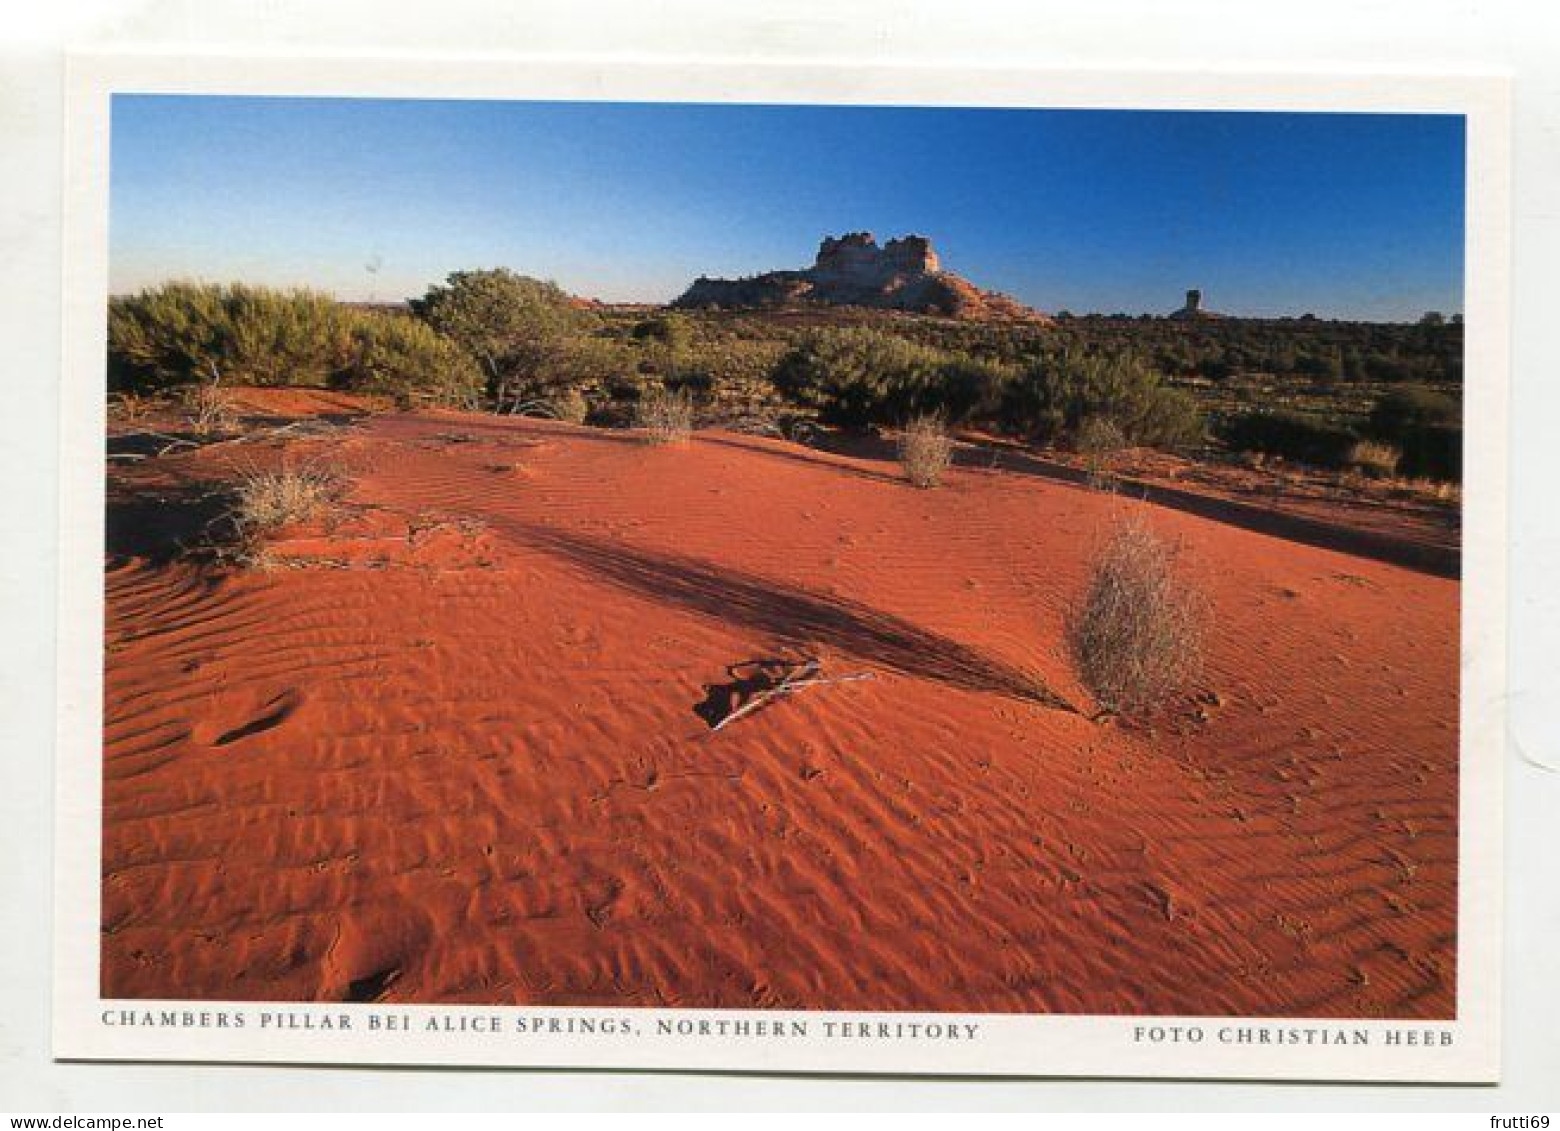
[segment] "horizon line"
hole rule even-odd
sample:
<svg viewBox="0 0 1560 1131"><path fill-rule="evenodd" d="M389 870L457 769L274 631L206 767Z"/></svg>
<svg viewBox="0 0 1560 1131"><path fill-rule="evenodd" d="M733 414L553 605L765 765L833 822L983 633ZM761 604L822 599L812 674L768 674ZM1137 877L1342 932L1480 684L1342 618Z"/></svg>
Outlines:
<svg viewBox="0 0 1560 1131"><path fill-rule="evenodd" d="M340 304L409 308L419 294L390 299L373 296L349 297L335 289L303 283L280 284L232 279L220 280L198 276L174 275L127 290L109 290L108 300L125 299L166 286L184 284L207 286L247 286L277 291L307 291L327 296ZM1463 310L1438 310L1431 308L1418 315L1395 319L1372 318L1320 313L1310 309L1299 313L1265 314L1239 313L1228 310L1207 310L1205 319L1185 321L1211 323L1222 321L1309 321L1375 325L1417 325L1425 315L1438 314L1449 324L1463 322ZM676 299L603 299L566 288L554 279L527 275L513 267L464 268L472 271L508 269L519 275L555 285L576 300L605 309L657 308L671 310ZM1164 313L1148 310L1076 310L1064 305L1049 309L1026 304L1037 313L1053 319L1156 319L1169 321L1178 308ZM786 310L861 310L882 313L896 313L974 323L985 321L995 324L1000 320L960 319L911 311L903 311L859 305L818 303L796 307L750 307L719 309L721 313L769 313Z"/></svg>

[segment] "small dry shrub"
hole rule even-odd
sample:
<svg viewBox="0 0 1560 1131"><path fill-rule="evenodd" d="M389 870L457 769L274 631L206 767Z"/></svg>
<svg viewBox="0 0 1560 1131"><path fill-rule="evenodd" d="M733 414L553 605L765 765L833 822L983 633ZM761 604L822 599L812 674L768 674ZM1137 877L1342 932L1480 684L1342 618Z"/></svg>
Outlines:
<svg viewBox="0 0 1560 1131"><path fill-rule="evenodd" d="M1100 457L1111 455L1128 446L1127 438L1119 426L1108 417L1092 416L1085 419L1078 428L1073 441L1074 450L1085 456Z"/></svg>
<svg viewBox="0 0 1560 1131"><path fill-rule="evenodd" d="M216 382L202 382L186 389L181 396L191 428L199 435L208 436L229 431L235 426L237 419L237 402L233 393Z"/></svg>
<svg viewBox="0 0 1560 1131"><path fill-rule="evenodd" d="M1407 497L1425 501L1432 501L1460 507L1462 500L1462 486L1458 483L1420 477L1395 479L1389 484L1393 491Z"/></svg>
<svg viewBox="0 0 1560 1131"><path fill-rule="evenodd" d="M656 445L686 444L692 435L694 423L694 404L691 392L686 389L669 390L657 388L646 391L639 400L635 412L635 425L643 431L645 442Z"/></svg>
<svg viewBox="0 0 1560 1131"><path fill-rule="evenodd" d="M154 400L150 397L131 391L124 391L115 394L109 399L108 414L110 420L126 423L139 423L146 420L155 406Z"/></svg>
<svg viewBox="0 0 1560 1131"><path fill-rule="evenodd" d="M1097 490L1114 490L1115 484L1110 473L1110 457L1128 446L1127 438L1118 425L1107 417L1093 416L1082 421L1073 439L1073 447L1082 456L1089 486Z"/></svg>
<svg viewBox="0 0 1560 1131"><path fill-rule="evenodd" d="M1153 532L1139 514L1122 517L1096 556L1085 596L1068 621L1069 644L1084 681L1101 705L1110 711L1127 714L1146 712L1186 686L1200 671L1207 607L1204 596L1176 573L1176 550Z"/></svg>
<svg viewBox="0 0 1560 1131"><path fill-rule="evenodd" d="M586 397L578 388L570 387L552 394L546 401L547 407L553 418L559 421L574 424L583 424L589 413L589 404Z"/></svg>
<svg viewBox="0 0 1560 1131"><path fill-rule="evenodd" d="M913 420L906 426L899 439L899 459L909 481L918 488L930 488L938 485L952 461L953 441L941 419L931 416L922 416Z"/></svg>
<svg viewBox="0 0 1560 1131"><path fill-rule="evenodd" d="M1396 474L1401 457L1401 452L1390 444L1362 440L1353 445L1347 459L1347 466L1372 478L1389 479Z"/></svg>
<svg viewBox="0 0 1560 1131"><path fill-rule="evenodd" d="M344 485L339 475L328 468L317 466L295 467L285 465L275 469L245 471L238 480L232 518L242 542L249 544L270 531L316 517L341 495Z"/></svg>

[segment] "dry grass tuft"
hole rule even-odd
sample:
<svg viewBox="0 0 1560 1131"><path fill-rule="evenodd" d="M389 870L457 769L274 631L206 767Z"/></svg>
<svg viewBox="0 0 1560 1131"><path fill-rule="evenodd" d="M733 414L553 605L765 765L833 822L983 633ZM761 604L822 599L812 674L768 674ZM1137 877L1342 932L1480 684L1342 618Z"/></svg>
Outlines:
<svg viewBox="0 0 1560 1131"><path fill-rule="evenodd" d="M899 438L899 459L909 481L918 488L931 488L937 486L951 463L954 449L953 441L941 419L933 416L923 416L910 421Z"/></svg>
<svg viewBox="0 0 1560 1131"><path fill-rule="evenodd" d="M1202 594L1176 575L1176 550L1155 534L1141 516L1132 513L1120 520L1096 557L1085 598L1069 619L1068 640L1084 681L1104 709L1125 714L1145 713L1188 685L1200 671L1208 604Z"/></svg>
<svg viewBox="0 0 1560 1131"><path fill-rule="evenodd" d="M1396 473L1402 456L1398 449L1388 444L1362 440L1354 444L1347 459L1347 466L1375 479L1391 479Z"/></svg>
<svg viewBox="0 0 1560 1131"><path fill-rule="evenodd" d="M1394 493L1404 497L1452 505L1460 509L1462 502L1462 486L1458 483L1421 477L1393 479L1388 485Z"/></svg>
<svg viewBox="0 0 1560 1131"><path fill-rule="evenodd" d="M694 429L694 404L691 392L685 389L672 390L652 389L645 392L636 406L635 425L643 431L645 442L655 445L679 445L688 443Z"/></svg>
<svg viewBox="0 0 1560 1131"><path fill-rule="evenodd" d="M149 417L156 406L156 402L150 397L130 391L124 391L111 395L108 404L108 417L110 421L132 424L143 422Z"/></svg>
<svg viewBox="0 0 1560 1131"><path fill-rule="evenodd" d="M183 391L182 398L191 428L199 435L206 436L223 433L233 429L237 421L237 402L233 393L213 380L193 386Z"/></svg>
<svg viewBox="0 0 1560 1131"><path fill-rule="evenodd" d="M336 472L320 466L299 467L284 466L271 470L254 470L243 473L237 483L232 518L242 542L251 546L265 534L291 524L308 521L324 512L342 493L344 484Z"/></svg>

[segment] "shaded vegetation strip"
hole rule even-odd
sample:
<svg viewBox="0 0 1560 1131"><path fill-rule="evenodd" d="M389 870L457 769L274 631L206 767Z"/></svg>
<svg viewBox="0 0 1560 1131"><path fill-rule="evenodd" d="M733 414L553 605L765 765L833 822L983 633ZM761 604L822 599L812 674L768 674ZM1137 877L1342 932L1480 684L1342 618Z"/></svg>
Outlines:
<svg viewBox="0 0 1560 1131"><path fill-rule="evenodd" d="M1122 493L1145 501L1257 533L1398 566L1431 575L1456 580L1461 576L1461 549L1441 546L1383 533L1364 530L1298 514L1130 478L1115 477ZM997 467L1006 471L1015 470L1082 486L1088 483L1088 472L1033 456L1002 449ZM959 462L984 468L991 467L990 448L980 460L971 456Z"/></svg>

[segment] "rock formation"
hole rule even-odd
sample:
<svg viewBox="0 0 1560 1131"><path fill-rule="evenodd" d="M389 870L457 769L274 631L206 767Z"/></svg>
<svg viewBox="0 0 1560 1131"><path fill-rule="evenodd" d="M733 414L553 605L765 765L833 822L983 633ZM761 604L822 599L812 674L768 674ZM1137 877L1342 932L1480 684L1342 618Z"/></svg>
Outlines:
<svg viewBox="0 0 1560 1131"><path fill-rule="evenodd" d="M785 308L817 304L856 306L940 315L969 320L1005 320L1046 321L1046 316L1007 296L981 289L957 274L943 270L929 239L915 234L890 240L880 248L871 232L857 232L823 239L811 269L774 271L743 279L715 279L701 276L672 305L682 308Z"/></svg>
<svg viewBox="0 0 1560 1131"><path fill-rule="evenodd" d="M1201 305L1202 299L1202 292L1198 289L1189 289L1186 293L1185 305L1168 316L1170 319L1188 321L1217 319L1224 316L1203 309Z"/></svg>

